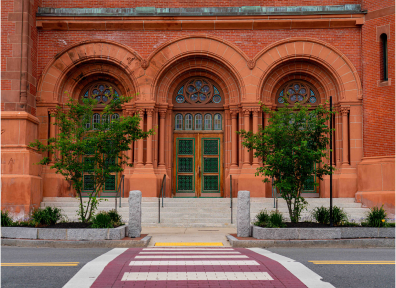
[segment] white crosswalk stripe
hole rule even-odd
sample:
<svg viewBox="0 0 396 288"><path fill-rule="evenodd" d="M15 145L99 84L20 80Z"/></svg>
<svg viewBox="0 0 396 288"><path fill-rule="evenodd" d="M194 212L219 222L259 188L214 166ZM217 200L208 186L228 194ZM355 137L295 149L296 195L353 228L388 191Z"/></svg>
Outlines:
<svg viewBox="0 0 396 288"><path fill-rule="evenodd" d="M244 255L150 255L146 256L137 256L134 258L145 259L167 259L171 258L182 259L188 259L195 258L199 259L208 258L206 259L215 258L249 258L248 256Z"/></svg>
<svg viewBox="0 0 396 288"><path fill-rule="evenodd" d="M221 265L243 266L252 265L260 265L259 263L253 260L245 260L241 261L235 260L215 260L203 261L197 260L199 261L131 261L129 265L132 266L170 266L174 265L181 266L192 266Z"/></svg>
<svg viewBox="0 0 396 288"><path fill-rule="evenodd" d="M213 280L217 281L222 280L240 281L243 280L275 280L266 272L125 272L123 276L121 281L182 281Z"/></svg>

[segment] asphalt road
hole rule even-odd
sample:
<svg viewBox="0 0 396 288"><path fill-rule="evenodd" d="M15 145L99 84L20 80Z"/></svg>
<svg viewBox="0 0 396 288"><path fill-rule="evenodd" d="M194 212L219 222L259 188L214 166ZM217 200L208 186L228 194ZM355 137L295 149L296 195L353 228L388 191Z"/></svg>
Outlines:
<svg viewBox="0 0 396 288"><path fill-rule="evenodd" d="M1 246L1 263L58 262L79 262L78 266L44 267L1 267L1 288L21 287L28 288L52 288L63 287L86 263L112 249L104 248L69 249L53 248L33 248L9 247Z"/></svg>
<svg viewBox="0 0 396 288"><path fill-rule="evenodd" d="M334 286L338 288L391 288L395 287L395 265L356 265L346 264L328 265L314 264L307 261L320 260L369 261L378 260L395 261L395 249L382 249L378 248L374 249L339 249L325 248L321 249L291 248L268 248L267 250L279 254L297 261L303 264L316 273L323 277L323 281L329 282Z"/></svg>

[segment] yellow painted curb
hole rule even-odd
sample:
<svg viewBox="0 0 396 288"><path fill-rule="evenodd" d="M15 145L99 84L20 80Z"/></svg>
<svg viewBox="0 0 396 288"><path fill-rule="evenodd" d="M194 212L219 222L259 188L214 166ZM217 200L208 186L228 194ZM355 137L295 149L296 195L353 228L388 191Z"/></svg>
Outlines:
<svg viewBox="0 0 396 288"><path fill-rule="evenodd" d="M78 266L79 262L41 262L35 263L31 262L33 263L1 263L1 266L4 267L10 267L27 266Z"/></svg>
<svg viewBox="0 0 396 288"><path fill-rule="evenodd" d="M222 242L158 242L153 246L224 246Z"/></svg>

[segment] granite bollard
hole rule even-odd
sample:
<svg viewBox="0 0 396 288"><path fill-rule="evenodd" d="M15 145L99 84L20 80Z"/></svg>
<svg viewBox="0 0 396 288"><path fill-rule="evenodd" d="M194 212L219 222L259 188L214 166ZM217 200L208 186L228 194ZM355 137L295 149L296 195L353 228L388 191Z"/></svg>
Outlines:
<svg viewBox="0 0 396 288"><path fill-rule="evenodd" d="M132 238L140 237L141 233L141 209L142 195L141 191L137 190L132 190L134 191L130 191L129 198L129 219L128 232L128 236Z"/></svg>
<svg viewBox="0 0 396 288"><path fill-rule="evenodd" d="M238 191L237 213L237 236L240 237L250 237L250 230L251 232L250 223L250 191Z"/></svg>

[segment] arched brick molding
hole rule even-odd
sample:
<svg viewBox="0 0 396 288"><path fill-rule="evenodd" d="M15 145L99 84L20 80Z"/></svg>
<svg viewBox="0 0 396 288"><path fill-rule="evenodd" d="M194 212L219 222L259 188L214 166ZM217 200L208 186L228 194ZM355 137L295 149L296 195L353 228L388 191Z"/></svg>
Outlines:
<svg viewBox="0 0 396 288"><path fill-rule="evenodd" d="M94 66L88 64L94 63L97 64L102 63L109 69L106 71L102 68L103 73L115 74L112 77L122 77L121 81L127 82L130 81L135 89L132 93L138 93L136 97L139 101L139 93L136 79L144 74L144 70L141 67L142 57L136 52L127 46L115 42L97 39L99 40L85 41L73 45L66 48L56 55L47 65L43 72L38 85L38 100L44 102L60 102L64 91L65 85L73 74L75 76L74 81L78 82L87 76L83 73L93 74L93 70L86 70ZM128 84L124 89L128 93ZM100 68L96 67L96 71L99 73ZM115 68L110 69L111 65Z"/></svg>
<svg viewBox="0 0 396 288"><path fill-rule="evenodd" d="M307 38L290 38L285 40L279 41L271 45L255 56L256 68L260 69L263 73L260 78L260 84L257 91L257 101L262 91L269 91L264 89L269 76L284 62L297 61L310 63L315 66L319 67L327 73L329 78L332 78L336 85L336 89L337 95L335 95L340 102L358 101L362 99L362 88L360 78L356 69L351 62L343 53L333 46L329 44L319 40Z"/></svg>
<svg viewBox="0 0 396 288"><path fill-rule="evenodd" d="M157 87L160 82L163 75L177 63L185 59L195 57L202 59L211 59L212 63L218 63L227 69L235 80L239 88L240 98L245 100L246 94L246 85L243 84L245 78L250 76L252 72L248 65L249 59L246 54L233 44L222 39L214 37L210 37L205 35L194 35L192 36L182 37L165 43L156 49L148 58L146 62L144 62L146 70L146 78L151 78L151 80L145 79L138 79L139 83L148 87L145 89L150 95L150 100L154 100ZM147 86L151 82L151 86Z"/></svg>

